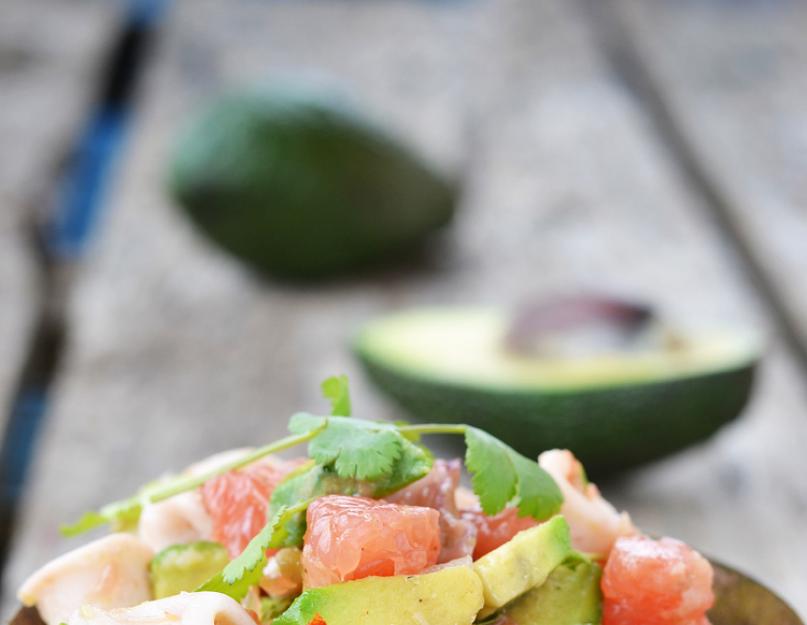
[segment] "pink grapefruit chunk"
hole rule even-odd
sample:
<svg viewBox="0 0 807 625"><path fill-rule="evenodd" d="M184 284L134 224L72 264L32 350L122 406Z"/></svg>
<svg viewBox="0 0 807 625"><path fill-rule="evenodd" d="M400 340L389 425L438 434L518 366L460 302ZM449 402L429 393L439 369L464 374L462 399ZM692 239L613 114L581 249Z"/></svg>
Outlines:
<svg viewBox="0 0 807 625"><path fill-rule="evenodd" d="M219 476L207 481L201 488L203 503L212 521L212 538L225 546L232 558L239 555L250 541L266 524L269 498L274 489L286 475L300 464L300 460L287 461L271 458Z"/></svg>
<svg viewBox="0 0 807 625"><path fill-rule="evenodd" d="M706 611L712 606L714 599L712 588L713 572L710 563L698 553L680 541L664 537L658 541L642 536L618 538L604 568L601 585L604 597L603 614L603 625L707 625Z"/></svg>
<svg viewBox="0 0 807 625"><path fill-rule="evenodd" d="M463 512L463 518L473 523L477 530L477 537L473 555L474 561L512 539L519 532L535 526L539 523L531 517L519 517L516 508L508 507L498 514L491 516L486 515L480 510L472 510Z"/></svg>
<svg viewBox="0 0 807 625"><path fill-rule="evenodd" d="M440 514L440 538L441 548L438 560L440 564L472 555L476 541L476 526L461 516L456 504L456 493L461 477L462 461L458 459L449 460L437 459L426 476L387 497L388 501L399 504L429 507L438 510Z"/></svg>
<svg viewBox="0 0 807 625"><path fill-rule="evenodd" d="M384 576L416 574L437 562L440 546L439 513L431 508L402 505L361 497L333 495L316 499L307 509L307 524L302 559L304 588L315 587L372 576Z"/></svg>

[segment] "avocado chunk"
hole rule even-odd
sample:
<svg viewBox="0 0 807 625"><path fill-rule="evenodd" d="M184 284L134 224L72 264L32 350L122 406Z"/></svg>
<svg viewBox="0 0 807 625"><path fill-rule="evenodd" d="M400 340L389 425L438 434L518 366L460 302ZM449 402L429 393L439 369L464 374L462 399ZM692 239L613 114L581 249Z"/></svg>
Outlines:
<svg viewBox="0 0 807 625"><path fill-rule="evenodd" d="M570 560L556 568L542 585L532 589L506 606L502 611L514 625L598 625L601 621L601 612L602 598L600 588L601 569L597 564L582 558Z"/></svg>
<svg viewBox="0 0 807 625"><path fill-rule="evenodd" d="M306 590L295 601L287 611L273 621L273 625L309 625L317 616L328 625L377 625L381 624L410 625L468 625L473 623L483 603L481 581L470 566L454 566L423 575L384 577L374 577Z"/></svg>
<svg viewBox="0 0 807 625"><path fill-rule="evenodd" d="M229 561L228 553L225 547L217 542L200 541L195 543L173 545L159 552L151 561L149 571L154 598L158 599L177 594L184 591L193 591L224 568Z"/></svg>
<svg viewBox="0 0 807 625"><path fill-rule="evenodd" d="M486 611L498 609L533 587L540 586L557 566L569 557L572 552L569 526L563 517L557 516L542 524L519 533L509 541L480 558L472 566L482 581Z"/></svg>
<svg viewBox="0 0 807 625"><path fill-rule="evenodd" d="M501 309L451 307L416 309L382 317L367 324L354 341L355 352L372 382L411 416L419 420L470 423L494 435L529 457L552 447L572 449L594 477L618 471L671 454L707 437L740 414L750 395L760 349L756 338L737 330L683 334L677 346L659 346L561 358L519 353L506 346L511 317ZM642 445L635 444L635 433L642 432Z"/></svg>
<svg viewBox="0 0 807 625"><path fill-rule="evenodd" d="M288 84L252 88L232 93L209 105L178 139L169 171L169 192L196 226L212 241L262 273L289 279L318 279L345 273L397 258L420 247L426 237L452 220L458 196L456 186L409 148L348 103L340 92L306 84Z"/></svg>

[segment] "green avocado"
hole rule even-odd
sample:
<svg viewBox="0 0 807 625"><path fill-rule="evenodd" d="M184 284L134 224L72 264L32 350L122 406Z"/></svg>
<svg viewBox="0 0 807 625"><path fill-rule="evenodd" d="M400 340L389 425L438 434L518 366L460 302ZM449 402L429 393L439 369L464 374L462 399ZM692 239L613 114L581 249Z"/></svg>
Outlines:
<svg viewBox="0 0 807 625"><path fill-rule="evenodd" d="M503 606L532 588L542 585L553 570L572 554L569 526L563 517L557 516L542 524L519 533L509 541L475 561L472 567L482 581L485 611L488 613Z"/></svg>
<svg viewBox="0 0 807 625"><path fill-rule="evenodd" d="M481 582L470 566L454 566L432 573L420 575L369 578L306 590L298 597L287 611L273 621L273 625L308 625L313 622L331 625L378 625L383 624L408 625L469 625L473 623L483 603Z"/></svg>
<svg viewBox="0 0 807 625"><path fill-rule="evenodd" d="M599 625L601 621L602 596L600 589L601 568L595 563L581 558L571 559L554 570L544 584L529 591L506 606L502 611L514 625Z"/></svg>
<svg viewBox="0 0 807 625"><path fill-rule="evenodd" d="M674 349L655 349L564 359L543 358L516 353L506 347L507 315L496 309L440 308L406 311L370 322L357 337L354 350L373 383L414 417L421 420L471 423L491 433L531 458L547 448L571 448L593 475L619 471L672 453L709 436L741 412L749 396L760 351L754 338L727 331L689 338ZM642 444L635 444L638 433Z"/></svg>
<svg viewBox="0 0 807 625"><path fill-rule="evenodd" d="M419 246L425 237L451 220L457 201L457 188L410 150L330 91L299 84L249 89L228 95L209 106L179 138L169 169L169 191L193 222L213 241L264 274L293 279L317 279L344 273L395 258Z"/></svg>
<svg viewBox="0 0 807 625"><path fill-rule="evenodd" d="M201 541L192 543L173 545L159 552L150 562L150 577L154 598L158 599L177 594L183 591L193 591L224 568L229 561L228 553L224 546L216 542Z"/></svg>

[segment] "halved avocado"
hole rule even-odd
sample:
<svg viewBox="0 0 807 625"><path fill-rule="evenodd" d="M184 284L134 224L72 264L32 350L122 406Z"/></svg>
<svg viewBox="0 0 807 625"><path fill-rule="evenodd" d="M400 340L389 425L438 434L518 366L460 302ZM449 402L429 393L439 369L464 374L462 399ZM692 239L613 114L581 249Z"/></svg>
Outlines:
<svg viewBox="0 0 807 625"><path fill-rule="evenodd" d="M599 474L620 470L670 454L703 439L739 415L748 400L760 351L754 338L731 332L712 333L704 337L678 337L674 344L597 353L586 357L548 357L522 353L508 347L509 325L508 315L496 309L416 309L382 318L368 324L356 339L355 350L373 383L416 418L428 421L468 422L485 429L531 458L546 448L559 447L573 449L590 471Z"/></svg>

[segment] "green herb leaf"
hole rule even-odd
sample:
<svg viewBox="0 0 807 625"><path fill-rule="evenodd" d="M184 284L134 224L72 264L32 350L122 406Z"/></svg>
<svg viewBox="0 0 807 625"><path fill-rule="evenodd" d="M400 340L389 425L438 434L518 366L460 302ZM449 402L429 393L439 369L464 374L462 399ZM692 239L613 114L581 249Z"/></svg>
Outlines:
<svg viewBox="0 0 807 625"><path fill-rule="evenodd" d="M326 426L309 443L309 456L319 464L325 466L333 466L337 474L342 477L363 480L375 480L391 475L394 469L396 462L401 456L404 444L409 442L393 424L351 418L337 417L323 418L301 413L293 416L289 427L292 432L298 433L307 432L321 424L324 418Z"/></svg>
<svg viewBox="0 0 807 625"><path fill-rule="evenodd" d="M317 464L309 465L286 477L273 491L270 502L270 515L285 507L293 507L304 501L310 501L318 497L335 494L382 497L398 490L425 476L432 467L432 456L426 449L406 441L401 455L390 474L378 480L370 482L341 476L332 468ZM302 510L285 522L286 538L282 546L301 546L306 527L305 511Z"/></svg>
<svg viewBox="0 0 807 625"><path fill-rule="evenodd" d="M241 554L226 565L223 570L196 590L205 591L220 592L240 601L245 597L251 587L259 583L267 560L266 555L266 549L282 547L287 538L286 522L308 506L310 502L306 501L290 508L282 507L274 514L264 527L250 542Z"/></svg>
<svg viewBox="0 0 807 625"><path fill-rule="evenodd" d="M348 417L352 415L351 408L351 402L347 375L340 375L327 378L321 385L321 389L324 397L330 400L331 404L331 415Z"/></svg>
<svg viewBox="0 0 807 625"><path fill-rule="evenodd" d="M483 431L475 428L468 428L465 437L467 449L465 462L467 469L471 472L473 489L479 498L482 509L485 514L492 515L500 512L515 495L518 479L517 473L508 453L508 448L497 439Z"/></svg>
<svg viewBox="0 0 807 625"><path fill-rule="evenodd" d="M465 465L472 474L472 486L480 501L481 506L485 514L492 515L501 511L511 500L515 499L521 516L531 516L539 520L546 519L558 512L563 502L562 494L552 478L535 462L530 460L489 434L476 428L467 427L465 435L467 449Z"/></svg>
<svg viewBox="0 0 807 625"><path fill-rule="evenodd" d="M60 531L65 537L72 537L108 523L112 524L115 531L123 531L131 528L137 524L142 510L142 494L134 497L109 504L103 507L98 511L91 511L86 513L74 524L61 526ZM147 493L150 487L144 487L143 493Z"/></svg>

